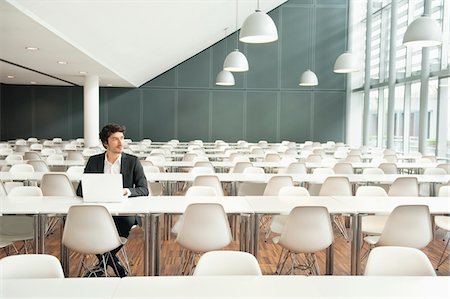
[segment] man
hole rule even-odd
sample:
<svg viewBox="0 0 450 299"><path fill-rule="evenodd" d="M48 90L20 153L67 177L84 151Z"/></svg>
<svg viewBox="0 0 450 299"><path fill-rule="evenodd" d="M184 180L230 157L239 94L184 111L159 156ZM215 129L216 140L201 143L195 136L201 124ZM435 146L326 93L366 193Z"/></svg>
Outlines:
<svg viewBox="0 0 450 299"><path fill-rule="evenodd" d="M147 186L147 181L142 166L137 157L123 153L124 145L124 137L125 127L117 124L108 124L102 128L99 134L100 139L107 152L90 157L85 167L84 173L121 173L123 181L123 195L131 197L138 196L146 196L149 194ZM137 223L137 218L128 216L113 216L118 232L121 237L128 237L131 227ZM109 266L111 266L117 276L123 277L127 275L126 268L121 264L116 255L121 248L121 246L111 251L112 260L109 258L106 259ZM80 182L76 192L78 196L82 196L82 187ZM103 268L101 256L97 256L100 262L99 269Z"/></svg>

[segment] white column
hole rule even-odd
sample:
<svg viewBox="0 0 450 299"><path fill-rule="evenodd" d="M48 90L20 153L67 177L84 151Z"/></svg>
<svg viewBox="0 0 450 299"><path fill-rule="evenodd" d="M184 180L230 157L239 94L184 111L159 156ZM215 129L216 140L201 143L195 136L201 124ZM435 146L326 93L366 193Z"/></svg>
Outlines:
<svg viewBox="0 0 450 299"><path fill-rule="evenodd" d="M94 147L99 145L99 84L99 80L98 76L93 75L89 75L85 77L84 92L84 141L85 147Z"/></svg>
<svg viewBox="0 0 450 299"><path fill-rule="evenodd" d="M370 103L370 67L371 51L372 17L372 0L367 1L366 33L365 66L364 89L364 100L363 123L363 145L368 145L369 141L369 123L370 107L369 109Z"/></svg>
<svg viewBox="0 0 450 299"><path fill-rule="evenodd" d="M396 53L397 33L396 35L397 27L397 1L392 1L391 4L390 46L389 51L389 69L388 92L388 97L387 126L387 148L392 149L394 148L394 136L395 134L394 129L395 125L394 121L395 117L395 94L396 72Z"/></svg>

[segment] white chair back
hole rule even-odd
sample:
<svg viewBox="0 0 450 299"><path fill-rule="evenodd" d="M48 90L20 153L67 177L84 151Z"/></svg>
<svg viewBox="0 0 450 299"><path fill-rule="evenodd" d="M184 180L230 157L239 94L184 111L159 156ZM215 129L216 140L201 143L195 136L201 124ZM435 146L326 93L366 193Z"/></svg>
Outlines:
<svg viewBox="0 0 450 299"><path fill-rule="evenodd" d="M418 181L416 177L399 177L394 181L390 187L388 194L390 196L412 196L416 197L420 195L419 194Z"/></svg>
<svg viewBox="0 0 450 299"><path fill-rule="evenodd" d="M19 186L12 188L9 193L8 196L36 196L41 197L43 196L42 192L40 188L36 186Z"/></svg>
<svg viewBox="0 0 450 299"><path fill-rule="evenodd" d="M411 247L421 249L427 246L433 237L431 219L428 206L422 205L405 205L396 207L389 216L385 226L377 243L377 245L384 246L400 246Z"/></svg>
<svg viewBox="0 0 450 299"><path fill-rule="evenodd" d="M270 178L264 190L263 196L277 196L281 188L287 186L293 186L293 181L291 176L275 176Z"/></svg>
<svg viewBox="0 0 450 299"><path fill-rule="evenodd" d="M216 191L219 197L224 195L222 186L220 181L217 176L213 175L199 175L194 179L193 184L193 186L206 186L213 187Z"/></svg>
<svg viewBox="0 0 450 299"><path fill-rule="evenodd" d="M64 278L64 274L60 263L58 259L52 255L40 254L23 254L19 255L12 255L0 259L0 279L23 279L46 278Z"/></svg>
<svg viewBox="0 0 450 299"><path fill-rule="evenodd" d="M391 246L382 246L373 249L369 254L365 270L364 275L369 276L437 276L429 259L421 250L414 248Z"/></svg>
<svg viewBox="0 0 450 299"><path fill-rule="evenodd" d="M346 177L327 177L321 187L319 192L319 196L352 196L352 189L348 178Z"/></svg>
<svg viewBox="0 0 450 299"><path fill-rule="evenodd" d="M204 252L221 249L224 247L229 245L232 240L230 228L227 216L223 208L220 204L210 203L197 203L195 204L190 204L186 209L184 213L184 220L176 239L177 243L190 250L196 252Z"/></svg>
<svg viewBox="0 0 450 299"><path fill-rule="evenodd" d="M209 251L211 252L204 253L199 260L193 274L195 276L203 276L226 275L255 275L260 276L262 273L257 260L252 254L240 251Z"/></svg>
<svg viewBox="0 0 450 299"><path fill-rule="evenodd" d="M76 196L73 186L67 175L63 173L47 173L43 175L41 182L41 189L44 196Z"/></svg>
<svg viewBox="0 0 450 299"><path fill-rule="evenodd" d="M388 196L386 192L382 187L376 186L360 186L356 191L355 197L356 196L379 196L384 197Z"/></svg>
<svg viewBox="0 0 450 299"><path fill-rule="evenodd" d="M102 254L110 251L124 244L124 240L119 237L115 224L108 210L104 206L98 205L75 205L70 207L67 216L62 237L62 244L68 248L82 254Z"/></svg>
<svg viewBox="0 0 450 299"><path fill-rule="evenodd" d="M305 253L313 253L324 249L331 245L334 239L332 226L329 213L326 207L310 206L300 206L294 208L289 215L279 240L279 244L291 251Z"/></svg>

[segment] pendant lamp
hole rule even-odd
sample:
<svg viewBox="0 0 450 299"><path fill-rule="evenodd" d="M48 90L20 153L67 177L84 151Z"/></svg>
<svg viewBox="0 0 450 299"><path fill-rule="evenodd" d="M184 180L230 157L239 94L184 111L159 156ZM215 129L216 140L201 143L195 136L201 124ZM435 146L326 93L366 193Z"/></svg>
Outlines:
<svg viewBox="0 0 450 299"><path fill-rule="evenodd" d="M215 83L216 85L225 86L231 86L235 85L235 80L233 74L229 71L225 70L221 70L216 77L216 81ZM226 49L228 48L227 37L227 28L224 29L225 37Z"/></svg>
<svg viewBox="0 0 450 299"><path fill-rule="evenodd" d="M302 86L317 86L318 84L318 79L315 73L309 69L302 73L301 77L300 75L300 80L299 85Z"/></svg>
<svg viewBox="0 0 450 299"><path fill-rule="evenodd" d="M248 61L246 57L243 53L239 51L238 46L239 41L237 38L236 43L236 49L232 52L229 53L225 59L223 67L224 70L232 72L244 72L249 70L249 68ZM236 29L236 33L238 29L238 0L236 0L236 24L235 22Z"/></svg>
<svg viewBox="0 0 450 299"><path fill-rule="evenodd" d="M413 21L408 27L404 35L403 40L403 45L408 46L428 47L440 45L442 42L442 33L441 29L438 24L435 20L428 16L421 16Z"/></svg>
<svg viewBox="0 0 450 299"><path fill-rule="evenodd" d="M231 86L235 85L235 80L233 74L229 71L223 70L219 72L216 78L216 85L225 86Z"/></svg>
<svg viewBox="0 0 450 299"><path fill-rule="evenodd" d="M338 57L335 62L333 71L336 73L347 73L356 72L360 69L358 65L357 60L353 54L349 52L345 52L339 56Z"/></svg>
<svg viewBox="0 0 450 299"><path fill-rule="evenodd" d="M266 13L262 12L259 8L259 0L257 2L257 8L255 12L246 18L241 28L240 32L239 41L246 43L267 43L272 42L278 40L278 35L276 26L272 19Z"/></svg>

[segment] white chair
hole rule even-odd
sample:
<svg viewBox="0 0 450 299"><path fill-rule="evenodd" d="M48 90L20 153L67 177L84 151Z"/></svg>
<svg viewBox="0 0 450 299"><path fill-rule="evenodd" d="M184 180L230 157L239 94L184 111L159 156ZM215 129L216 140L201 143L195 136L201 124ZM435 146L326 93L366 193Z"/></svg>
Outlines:
<svg viewBox="0 0 450 299"><path fill-rule="evenodd" d="M82 153L83 152L75 151L68 151L67 154L67 160L72 161L85 161L85 159Z"/></svg>
<svg viewBox="0 0 450 299"><path fill-rule="evenodd" d="M300 162L291 162L287 168L281 168L278 170L278 174L306 174L307 172L307 170L305 164Z"/></svg>
<svg viewBox="0 0 450 299"><path fill-rule="evenodd" d="M269 153L265 155L264 161L267 162L277 162L281 161L281 158L279 154L271 153Z"/></svg>
<svg viewBox="0 0 450 299"><path fill-rule="evenodd" d="M258 276L262 275L260 267L256 258L250 253L239 251L212 251L204 253L200 258L195 269L193 274L194 276L239 275L253 275Z"/></svg>
<svg viewBox="0 0 450 299"><path fill-rule="evenodd" d="M294 208L289 215L278 243L283 249L278 263L276 273L281 274L286 264L287 259L291 258L291 265L290 274L293 274L296 267L306 272L306 274L320 274L320 269L315 256L316 252L323 250L330 246L333 242L334 236L329 214L326 207L308 206L300 206ZM300 261L296 258L297 254L305 254L304 264L300 264Z"/></svg>
<svg viewBox="0 0 450 299"><path fill-rule="evenodd" d="M214 174L214 169L210 167L192 167L190 171L190 173L195 175L202 174Z"/></svg>
<svg viewBox="0 0 450 299"><path fill-rule="evenodd" d="M37 152L31 151L29 151L24 153L23 158L25 160L40 160L41 158L40 154Z"/></svg>
<svg viewBox="0 0 450 299"><path fill-rule="evenodd" d="M384 174L396 174L398 173L398 169L397 168L396 163L380 163L378 167L378 168L382 169Z"/></svg>
<svg viewBox="0 0 450 299"><path fill-rule="evenodd" d="M259 182L246 181L244 182L238 182L237 185L237 195L240 196L256 196L263 195L267 184ZM265 172L263 168L259 167L255 167L251 166L253 167L246 167L243 171L244 174L264 174Z"/></svg>
<svg viewBox="0 0 450 299"><path fill-rule="evenodd" d="M370 253L367 262L364 275L369 276L436 276L436 274L429 259L421 250L414 248L394 246L382 246L373 249Z"/></svg>
<svg viewBox="0 0 450 299"><path fill-rule="evenodd" d="M339 163L336 163L333 168L335 174L352 174L354 173L352 164L350 163L343 162Z"/></svg>
<svg viewBox="0 0 450 299"><path fill-rule="evenodd" d="M388 215L368 215L362 217L361 227L361 231L363 235L380 235L382 232L388 218ZM373 196L386 197L388 196L386 192L382 187L376 186L360 186L357 190L355 196L358 197Z"/></svg>
<svg viewBox="0 0 450 299"><path fill-rule="evenodd" d="M5 257L0 260L0 279L24 279L47 278L64 278L63 270L59 261L57 258L51 255L43 254L27 254L25 255L14 255Z"/></svg>
<svg viewBox="0 0 450 299"><path fill-rule="evenodd" d="M447 174L450 174L450 163L441 163L443 164L439 164L435 167L440 168L441 168L445 170Z"/></svg>
<svg viewBox="0 0 450 299"><path fill-rule="evenodd" d="M11 162L15 163L13 162L23 161L23 156L19 154L11 154L7 156L6 155L5 161Z"/></svg>
<svg viewBox="0 0 450 299"><path fill-rule="evenodd" d="M149 194L152 196L159 196L163 195L164 191L164 188L163 183L154 181L147 180L148 190L149 188ZM143 165L144 174L145 173L159 173L161 172L161 168L156 166L150 165Z"/></svg>
<svg viewBox="0 0 450 299"><path fill-rule="evenodd" d="M73 186L70 180L66 174L62 173L46 173L42 176L41 185L41 189L45 197L46 196L76 196Z"/></svg>
<svg viewBox="0 0 450 299"><path fill-rule="evenodd" d="M212 187L208 186L192 186L187 189L187 190L185 194L186 197L199 196L216 196L218 195L216 189ZM171 230L171 233L176 234L178 234L185 218L181 214L173 226Z"/></svg>
<svg viewBox="0 0 450 299"><path fill-rule="evenodd" d="M83 255L79 268L78 275L80 275L82 270L89 272L91 267L85 261L86 255L101 255L103 260L104 272L104 276L109 276L107 269L107 259L112 259L110 251L122 246L126 243L127 239L119 236L113 219L106 207L99 205L75 205L70 207L66 219L62 237L62 244L71 250L79 253ZM123 246L121 250L125 257L125 262L129 269L128 260Z"/></svg>
<svg viewBox="0 0 450 299"><path fill-rule="evenodd" d="M34 143L30 145L30 150L33 151L41 151L43 149L43 145L38 143Z"/></svg>
<svg viewBox="0 0 450 299"><path fill-rule="evenodd" d="M419 185L419 195L422 196L430 196L431 194L435 194L438 189L440 184L423 183ZM446 170L442 168L432 167L430 168L425 168L423 174L426 175L434 175L443 176L447 175L447 174Z"/></svg>
<svg viewBox="0 0 450 299"><path fill-rule="evenodd" d="M194 204L190 204L186 209L184 213L184 220L176 239L176 242L188 251L184 256L181 274L188 274L195 265L195 256L201 253L221 249L227 246L231 243L232 239L230 227L227 216L223 208L220 204L206 203L198 203Z"/></svg>
<svg viewBox="0 0 450 299"><path fill-rule="evenodd" d="M56 154L56 150L53 148L43 148L41 151L41 156L47 156L51 155Z"/></svg>
<svg viewBox="0 0 450 299"><path fill-rule="evenodd" d="M388 194L388 196L411 196L415 197L419 196L419 194L418 181L416 177L399 177L394 181L390 187Z"/></svg>
<svg viewBox="0 0 450 299"><path fill-rule="evenodd" d="M309 197L310 195L307 189L303 187L293 186L285 186L280 189L278 195L281 197L290 197L288 198L297 197ZM287 215L274 215L271 222L270 226L270 230L266 238L268 237L270 233L281 234L288 218ZM272 239L274 243L277 243L279 239L279 236L276 236Z"/></svg>
<svg viewBox="0 0 450 299"><path fill-rule="evenodd" d="M264 168L260 167L255 167L251 166L253 167L246 167L243 171L244 174L264 174L265 172Z"/></svg>
<svg viewBox="0 0 450 299"><path fill-rule="evenodd" d="M352 189L348 177L335 177L331 176L326 179L325 180L320 189L319 196L352 196ZM346 240L349 240L349 238L345 224L342 218L338 215L334 215L333 218L334 222L341 233Z"/></svg>
<svg viewBox="0 0 450 299"><path fill-rule="evenodd" d="M277 196L281 188L287 186L293 186L293 181L291 176L286 176L282 175L284 176L274 176L270 178L265 188L263 195L266 196Z"/></svg>
<svg viewBox="0 0 450 299"><path fill-rule="evenodd" d="M360 163L362 161L360 156L358 155L352 155L348 154L346 158L345 158L343 162L350 163Z"/></svg>
<svg viewBox="0 0 450 299"><path fill-rule="evenodd" d="M224 196L223 189L221 184L220 181L217 176L213 175L199 175L194 179L193 184L193 186L209 186L214 188L219 196Z"/></svg>
<svg viewBox="0 0 450 299"><path fill-rule="evenodd" d="M320 164L322 162L322 158L321 155L315 154L310 154L305 160L306 163L315 163Z"/></svg>
<svg viewBox="0 0 450 299"><path fill-rule="evenodd" d="M363 239L371 246L398 246L411 247L421 249L427 246L433 237L430 213L428 206L422 205L405 205L401 206L397 206L389 216L380 236L368 236Z"/></svg>
<svg viewBox="0 0 450 299"><path fill-rule="evenodd" d="M61 154L51 154L47 156L46 161L49 162L60 162L64 161L64 156Z"/></svg>
<svg viewBox="0 0 450 299"><path fill-rule="evenodd" d="M33 217L29 216L19 215L15 216L11 215L5 215L0 218L0 245L1 243L3 248L8 243L13 245L13 248L17 251L16 247L11 243L18 241L23 241L24 245L23 248L26 254L28 251L28 245L33 246L27 242L34 239L34 222ZM19 186L10 190L8 197L14 197L31 196L42 197L42 192L38 187L30 186Z"/></svg>
<svg viewBox="0 0 450 299"><path fill-rule="evenodd" d="M35 172L48 172L50 171L48 166L46 162L42 160L38 159L39 160L28 160L27 163L33 166Z"/></svg>
<svg viewBox="0 0 450 299"><path fill-rule="evenodd" d="M251 167L254 165L250 162L239 162L235 163L233 168L230 169L230 173L242 173L246 167Z"/></svg>
<svg viewBox="0 0 450 299"><path fill-rule="evenodd" d="M9 172L14 173L23 173L34 172L34 169L32 165L26 164L13 164L9 170Z"/></svg>
<svg viewBox="0 0 450 299"><path fill-rule="evenodd" d="M434 219L435 224L438 228L443 230L447 233L450 232L450 216L435 216ZM444 259L444 255L448 246L450 239L450 238L449 238L446 243L436 267L437 271L441 265L448 259L449 259L449 255L447 255ZM446 185L448 186L441 186L439 190L438 196L441 197L450 197L450 186Z"/></svg>
<svg viewBox="0 0 450 299"><path fill-rule="evenodd" d="M319 168L315 168L312 170L312 174L317 175L328 175L328 176L336 174L335 173L333 169L334 168L326 167L317 167ZM319 195L319 194L322 184L318 183L308 183L307 186L309 192L312 196L316 196Z"/></svg>

